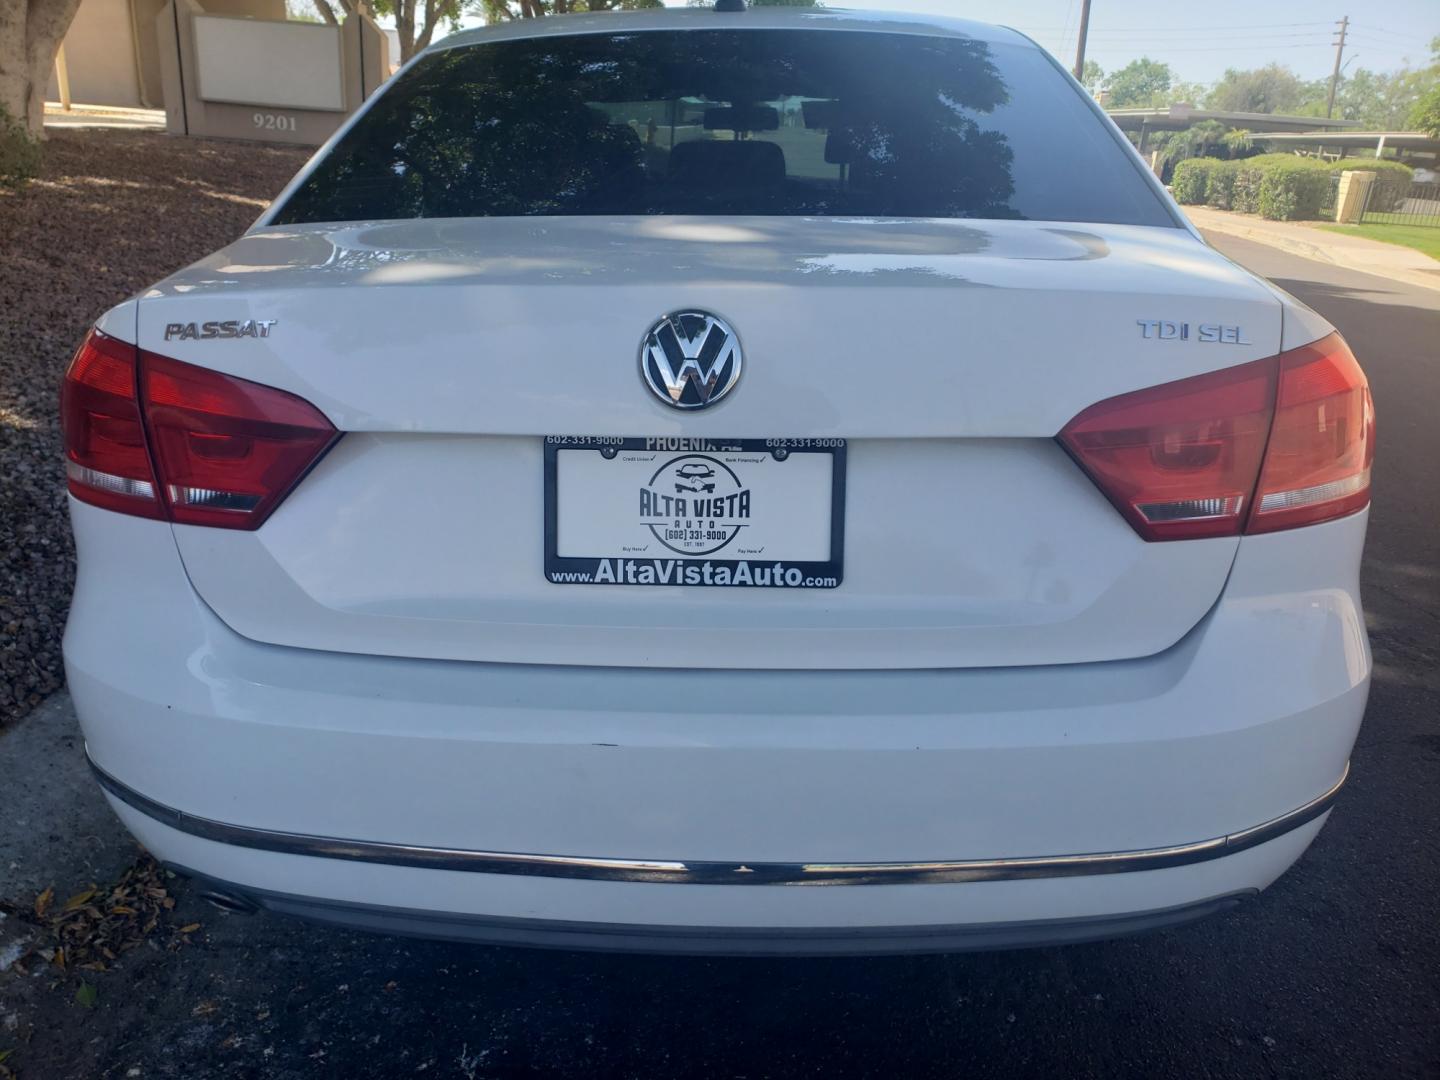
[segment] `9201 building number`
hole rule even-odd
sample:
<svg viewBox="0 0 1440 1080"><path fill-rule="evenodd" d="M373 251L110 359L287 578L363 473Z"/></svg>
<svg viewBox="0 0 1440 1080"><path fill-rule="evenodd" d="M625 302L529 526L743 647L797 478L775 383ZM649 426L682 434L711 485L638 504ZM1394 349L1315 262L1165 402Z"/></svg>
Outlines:
<svg viewBox="0 0 1440 1080"><path fill-rule="evenodd" d="M270 131L297 131L297 117L280 114L255 112L252 117L253 124L258 129Z"/></svg>

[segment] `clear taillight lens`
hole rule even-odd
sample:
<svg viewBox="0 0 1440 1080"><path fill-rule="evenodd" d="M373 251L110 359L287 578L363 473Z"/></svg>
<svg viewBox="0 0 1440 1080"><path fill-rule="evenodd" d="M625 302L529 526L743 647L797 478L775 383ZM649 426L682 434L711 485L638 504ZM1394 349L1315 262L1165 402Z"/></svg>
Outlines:
<svg viewBox="0 0 1440 1080"><path fill-rule="evenodd" d="M1368 504L1374 428L1373 411L1365 378L1338 333L1276 357L1115 397L1090 407L1065 426L1058 439L1146 540L1168 540L1237 535L1313 524L1355 512Z"/></svg>
<svg viewBox="0 0 1440 1080"><path fill-rule="evenodd" d="M108 509L181 523L250 530L258 528L340 435L317 408L289 393L143 351L92 330L67 370L60 394L69 487L76 498Z"/></svg>
<svg viewBox="0 0 1440 1080"><path fill-rule="evenodd" d="M1366 378L1344 341L1336 334L1281 356L1275 417L1247 533L1264 532L1316 523L1355 512L1369 503L1375 432L1373 406Z"/></svg>

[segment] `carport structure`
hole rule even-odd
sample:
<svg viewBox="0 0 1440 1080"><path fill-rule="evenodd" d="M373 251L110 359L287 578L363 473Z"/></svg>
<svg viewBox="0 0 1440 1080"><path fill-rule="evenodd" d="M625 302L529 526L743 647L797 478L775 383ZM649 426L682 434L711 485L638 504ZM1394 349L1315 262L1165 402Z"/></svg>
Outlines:
<svg viewBox="0 0 1440 1080"><path fill-rule="evenodd" d="M1297 150L1344 157L1352 155L1382 157L1387 150L1394 151L1399 161L1433 168L1440 159L1440 139L1420 132L1357 131L1312 131L1296 133L1271 133L1257 138L1278 150Z"/></svg>
<svg viewBox="0 0 1440 1080"><path fill-rule="evenodd" d="M1185 130L1204 121L1217 121L1233 129L1242 129L1255 134L1337 131L1359 128L1360 122L1304 116L1201 109L1187 104L1178 104L1157 108L1110 109L1106 112L1122 131L1136 134L1138 148L1142 154L1146 152L1148 137L1152 132Z"/></svg>

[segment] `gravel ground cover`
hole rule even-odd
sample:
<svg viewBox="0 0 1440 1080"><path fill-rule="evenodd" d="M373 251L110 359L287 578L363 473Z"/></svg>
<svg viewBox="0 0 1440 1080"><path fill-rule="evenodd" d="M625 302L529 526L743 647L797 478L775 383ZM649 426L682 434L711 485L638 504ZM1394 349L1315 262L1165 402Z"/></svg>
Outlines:
<svg viewBox="0 0 1440 1080"><path fill-rule="evenodd" d="M63 369L90 323L106 309L159 278L226 243L243 231L307 158L308 150L167 137L163 134L88 130L51 133L42 176L21 192L0 192L0 726L18 719L63 684L60 643L73 577L73 553L66 514L57 411L58 385Z"/></svg>

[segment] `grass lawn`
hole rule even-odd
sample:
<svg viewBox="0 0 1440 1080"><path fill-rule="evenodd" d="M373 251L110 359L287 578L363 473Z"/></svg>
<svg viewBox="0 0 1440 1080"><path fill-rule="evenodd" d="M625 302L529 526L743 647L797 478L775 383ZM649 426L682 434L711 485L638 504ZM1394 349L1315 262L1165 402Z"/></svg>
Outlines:
<svg viewBox="0 0 1440 1080"><path fill-rule="evenodd" d="M1440 260L1440 227L1391 224L1365 224L1361 225L1323 225L1319 227L1330 231L1358 235L1371 239L1411 247Z"/></svg>

